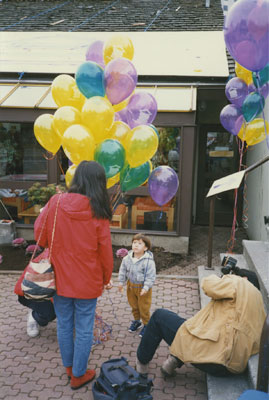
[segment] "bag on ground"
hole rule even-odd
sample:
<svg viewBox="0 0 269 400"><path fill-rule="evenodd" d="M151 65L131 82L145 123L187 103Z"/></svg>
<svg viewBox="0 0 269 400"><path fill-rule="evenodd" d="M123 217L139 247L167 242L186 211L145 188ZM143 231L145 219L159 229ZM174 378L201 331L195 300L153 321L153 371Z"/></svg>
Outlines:
<svg viewBox="0 0 269 400"><path fill-rule="evenodd" d="M152 400L153 398L150 393L153 385L152 380L138 374L135 369L128 365L128 361L123 356L119 359L112 359L107 361L102 364L100 374L96 381L94 383L92 387L93 396L94 400Z"/></svg>

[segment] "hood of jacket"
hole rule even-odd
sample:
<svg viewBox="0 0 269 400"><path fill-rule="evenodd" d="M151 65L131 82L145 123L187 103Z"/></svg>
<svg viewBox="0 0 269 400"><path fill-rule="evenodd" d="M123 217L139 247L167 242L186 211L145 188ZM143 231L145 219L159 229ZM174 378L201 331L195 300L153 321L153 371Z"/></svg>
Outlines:
<svg viewBox="0 0 269 400"><path fill-rule="evenodd" d="M76 220L88 220L92 217L92 213L89 199L85 196L77 193L65 193L61 195L61 198L59 206L64 213L70 218Z"/></svg>
<svg viewBox="0 0 269 400"><path fill-rule="evenodd" d="M139 261L143 259L153 259L153 253L149 250L147 250L142 257L137 260ZM128 257L132 258L133 254L133 250L131 250L127 253L129 254L125 257Z"/></svg>

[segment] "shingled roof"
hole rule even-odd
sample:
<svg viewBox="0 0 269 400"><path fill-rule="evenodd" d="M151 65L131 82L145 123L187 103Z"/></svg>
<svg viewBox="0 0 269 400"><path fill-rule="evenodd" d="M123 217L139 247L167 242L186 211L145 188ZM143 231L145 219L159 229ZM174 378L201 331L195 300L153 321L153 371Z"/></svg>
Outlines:
<svg viewBox="0 0 269 400"><path fill-rule="evenodd" d="M134 31L138 32L157 31L221 31L223 27L223 14L221 0L97 0L69 0L65 1L43 0L1 0L0 5L0 31L12 32L17 31L32 32L36 31L81 32L123 32ZM230 74L234 73L234 61L227 53Z"/></svg>
<svg viewBox="0 0 269 400"><path fill-rule="evenodd" d="M113 0L77 0L69 1L39 0L3 0L0 4L0 30L11 31L126 31L207 31L222 30L223 24L223 14L220 0ZM206 3L210 3L210 7L206 7Z"/></svg>

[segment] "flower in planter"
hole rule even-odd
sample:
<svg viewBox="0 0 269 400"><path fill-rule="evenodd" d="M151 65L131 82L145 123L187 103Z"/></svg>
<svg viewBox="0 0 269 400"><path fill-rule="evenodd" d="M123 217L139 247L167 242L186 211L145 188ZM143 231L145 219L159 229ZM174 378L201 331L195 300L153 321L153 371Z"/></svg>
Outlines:
<svg viewBox="0 0 269 400"><path fill-rule="evenodd" d="M62 185L49 184L46 186L42 186L39 182L35 182L28 190L28 200L32 202L33 204L37 204L41 206L42 207L44 207L49 200L54 194L58 193L62 193L66 190L65 189Z"/></svg>
<svg viewBox="0 0 269 400"><path fill-rule="evenodd" d="M16 248L20 248L28 246L27 245L27 241L23 238L17 238L12 241L12 246Z"/></svg>
<svg viewBox="0 0 269 400"><path fill-rule="evenodd" d="M3 257L0 253L0 265L3 261Z"/></svg>
<svg viewBox="0 0 269 400"><path fill-rule="evenodd" d="M35 252L37 256L42 250L40 246L36 244L32 244L32 245L27 246L25 253L25 255L33 254Z"/></svg>
<svg viewBox="0 0 269 400"><path fill-rule="evenodd" d="M120 258L124 258L128 253L128 250L125 248L120 248L122 249L118 249L116 252L116 257Z"/></svg>

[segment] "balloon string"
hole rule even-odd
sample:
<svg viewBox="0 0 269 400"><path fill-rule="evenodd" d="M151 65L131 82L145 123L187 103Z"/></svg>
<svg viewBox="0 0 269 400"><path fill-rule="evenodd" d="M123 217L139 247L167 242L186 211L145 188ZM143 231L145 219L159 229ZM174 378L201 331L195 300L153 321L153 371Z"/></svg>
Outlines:
<svg viewBox="0 0 269 400"><path fill-rule="evenodd" d="M49 152L47 152L47 154L51 154L52 156L45 155L43 152L43 157L47 160L53 160L55 158L56 154L53 154Z"/></svg>
<svg viewBox="0 0 269 400"><path fill-rule="evenodd" d="M65 177L65 173L63 169L58 156L57 157L57 161L60 169L63 176Z"/></svg>
<svg viewBox="0 0 269 400"><path fill-rule="evenodd" d="M119 191L120 190L119 185L115 185L116 188L115 188L114 192L111 197L111 204L113 204L118 195Z"/></svg>
<svg viewBox="0 0 269 400"><path fill-rule="evenodd" d="M258 91L260 95L260 102L262 110L262 114L263 118L264 126L266 141L267 147L269 151L269 137L267 131L265 119L264 106L262 102L262 98L261 87L260 75L258 71L256 74L257 81Z"/></svg>
<svg viewBox="0 0 269 400"><path fill-rule="evenodd" d="M237 220L237 207L238 193L238 189L235 189L234 193L235 193L234 201L233 214L233 220L231 232L231 236L227 243L227 249L228 253L232 253L235 243L235 238L236 226L238 225ZM237 171L240 171L243 164L242 165L242 160L244 152L244 142L242 141L241 147L239 141L238 145L240 157L239 164L239 170Z"/></svg>

